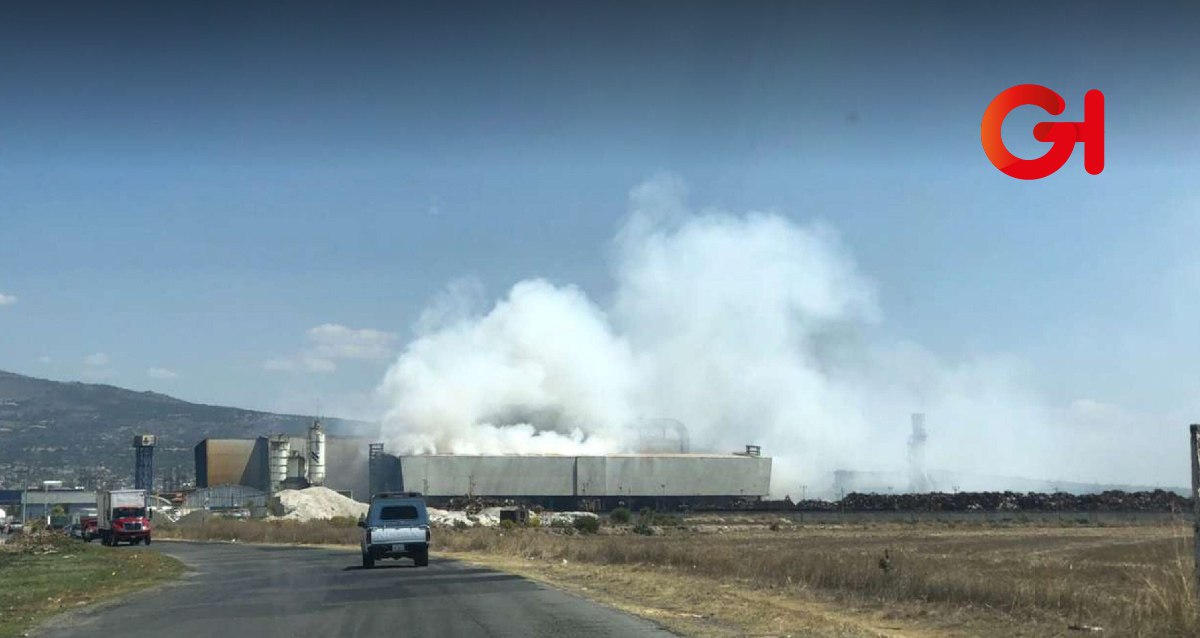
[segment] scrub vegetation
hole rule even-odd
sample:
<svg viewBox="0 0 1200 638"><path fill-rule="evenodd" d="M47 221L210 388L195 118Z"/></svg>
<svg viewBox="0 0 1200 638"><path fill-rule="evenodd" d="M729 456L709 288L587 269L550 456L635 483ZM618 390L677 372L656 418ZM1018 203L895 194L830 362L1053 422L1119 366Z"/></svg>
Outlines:
<svg viewBox="0 0 1200 638"><path fill-rule="evenodd" d="M161 553L133 547L110 548L70 539L58 533L30 533L14 535L7 543L0 545L0 637L20 636L42 620L52 615L177 578L185 569L180 562Z"/></svg>
<svg viewBox="0 0 1200 638"><path fill-rule="evenodd" d="M310 521L238 519L209 516L173 524L167 523L159 524L155 531L156 537L188 540L325 545L358 545L363 531L357 527L357 519L344 517Z"/></svg>
<svg viewBox="0 0 1200 638"><path fill-rule="evenodd" d="M609 591L609 602L638 609L652 595L660 610L642 615L685 619L674 627L688 633L759 633L813 632L812 609L821 608L832 635L856 634L846 624L872 636L905 627L912 635L1025 636L1069 635L1099 627L1109 636L1200 636L1192 573L1191 529L1181 523L1128 526L888 524L849 526L801 526L785 520L750 525L688 525L653 529L653 534L634 533L641 525L608 527L599 535L560 535L541 530L448 529L437 536L437 549L570 586L573 570L587 578L576 583L594 597ZM688 603L697 586L715 595L737 591L747 596L724 604ZM799 600L809 605L806 620L793 613ZM846 617L846 608L857 608L858 620ZM678 591L678 600L662 597L661 592ZM877 626L863 626L861 620L875 617Z"/></svg>

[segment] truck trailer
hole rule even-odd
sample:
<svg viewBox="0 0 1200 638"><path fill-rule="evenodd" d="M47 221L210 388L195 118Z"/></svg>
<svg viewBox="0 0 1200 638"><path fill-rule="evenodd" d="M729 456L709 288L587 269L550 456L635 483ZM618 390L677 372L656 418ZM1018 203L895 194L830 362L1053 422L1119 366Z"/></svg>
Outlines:
<svg viewBox="0 0 1200 638"><path fill-rule="evenodd" d="M101 491L97 493L98 527L99 536L103 545L115 546L122 542L133 544L143 542L147 545L151 543L152 528L146 505L146 490L127 489L119 490Z"/></svg>

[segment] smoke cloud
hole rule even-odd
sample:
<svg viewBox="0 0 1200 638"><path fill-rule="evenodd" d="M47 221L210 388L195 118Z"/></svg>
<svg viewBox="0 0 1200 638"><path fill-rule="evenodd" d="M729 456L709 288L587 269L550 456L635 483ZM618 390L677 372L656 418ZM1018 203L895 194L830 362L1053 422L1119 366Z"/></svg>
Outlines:
<svg viewBox="0 0 1200 638"><path fill-rule="evenodd" d="M925 412L929 419L928 464L939 469L1044 477L1079 476L1080 465L1070 449L1071 420L1041 405L1026 388L1021 363L1000 356L946 363L918 345L885 339L876 292L832 229L817 223L801 224L774 212L694 212L687 207L684 185L677 179L663 176L633 189L630 213L613 242L613 301L602 306L579 289L534 279L519 282L489 308L479 284L454 281L420 318L417 337L405 347L377 391L388 407L382 424L389 448L416 453L608 453L636 451L647 419L673 418L687 425L693 451L731 452L756 443L774 460L773 493L797 495L805 484L809 495L828 493L835 468L904 470L910 412Z"/></svg>

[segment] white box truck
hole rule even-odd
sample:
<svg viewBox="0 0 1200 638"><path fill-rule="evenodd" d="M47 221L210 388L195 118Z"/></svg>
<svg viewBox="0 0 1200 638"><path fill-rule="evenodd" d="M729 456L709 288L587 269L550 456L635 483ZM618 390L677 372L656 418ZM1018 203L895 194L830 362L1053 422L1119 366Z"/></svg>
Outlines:
<svg viewBox="0 0 1200 638"><path fill-rule="evenodd" d="M97 493L98 529L102 544L109 546L115 546L121 542L150 544L152 531L150 520L146 505L146 495L144 490L129 489L119 490L101 491Z"/></svg>

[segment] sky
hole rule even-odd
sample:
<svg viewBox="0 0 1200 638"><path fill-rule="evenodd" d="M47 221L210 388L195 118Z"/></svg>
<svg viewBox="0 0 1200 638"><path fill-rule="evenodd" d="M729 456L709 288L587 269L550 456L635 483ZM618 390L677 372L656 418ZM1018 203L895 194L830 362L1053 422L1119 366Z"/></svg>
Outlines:
<svg viewBox="0 0 1200 638"><path fill-rule="evenodd" d="M630 212L630 191L664 173L685 182L691 207L764 211L829 228L877 292L880 319L872 330L892 341L917 343L948 362L998 356L1017 362L1030 387L1049 405L1097 407L1157 441L1183 440L1186 423L1200 420L1200 265L1194 254L1200 223L1200 46L1200 12L1184 3L1134 6L1114 4L812 3L411 4L57 3L6 7L0 30L0 369L54 379L102 382L206 403L377 419L374 391L447 285L470 285L492 301L527 277L577 286L602 305L613 296L613 240ZM1005 140L1019 156L1041 154L1027 131L1042 119L1080 120L1086 90L1105 92L1107 164L1102 175L1086 175L1080 148L1058 174L1033 182L1009 178L987 163L978 138L983 109L1004 87L1040 83L1064 96L1067 112L1054 119L1025 106L1005 121ZM1139 451L1155 460L1175 453L1161 446Z"/></svg>

